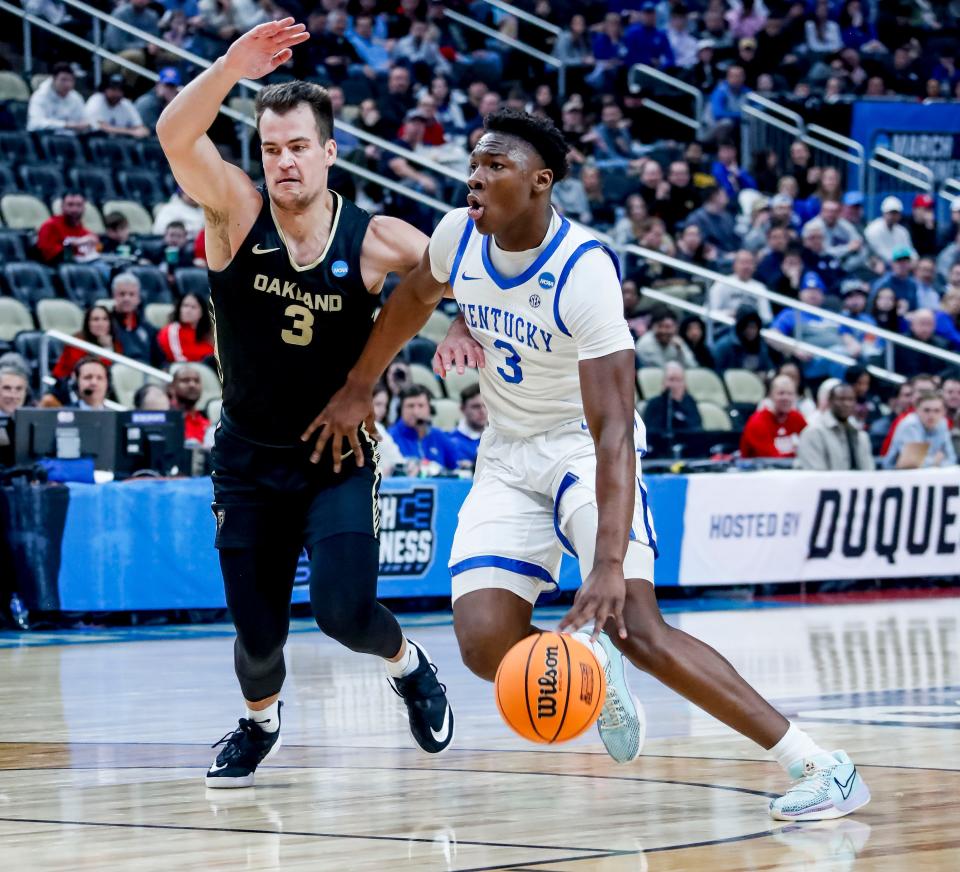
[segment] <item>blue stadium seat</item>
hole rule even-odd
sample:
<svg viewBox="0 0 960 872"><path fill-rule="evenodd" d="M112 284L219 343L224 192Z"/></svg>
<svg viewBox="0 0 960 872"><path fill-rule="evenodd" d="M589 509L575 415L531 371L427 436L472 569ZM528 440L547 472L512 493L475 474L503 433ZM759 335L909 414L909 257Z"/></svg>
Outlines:
<svg viewBox="0 0 960 872"><path fill-rule="evenodd" d="M209 297L210 292L207 271L203 269L194 267L187 267L176 270L174 278L178 294L182 296L187 293L193 293L205 299Z"/></svg>
<svg viewBox="0 0 960 872"><path fill-rule="evenodd" d="M70 172L70 177L73 185L79 189L89 201L100 204L108 200L118 199L118 193L114 184L112 172L108 169L88 166L74 167Z"/></svg>
<svg viewBox="0 0 960 872"><path fill-rule="evenodd" d="M25 246L23 237L18 231L6 230L0 230L0 264L9 263L18 263L26 260Z"/></svg>
<svg viewBox="0 0 960 872"><path fill-rule="evenodd" d="M85 309L97 300L109 296L109 291L98 269L90 265L69 263L61 265L59 269L59 275L68 299Z"/></svg>
<svg viewBox="0 0 960 872"><path fill-rule="evenodd" d="M11 164L19 165L39 161L39 156L30 134L23 131L6 131L0 133L0 158Z"/></svg>
<svg viewBox="0 0 960 872"><path fill-rule="evenodd" d="M139 141L139 148L141 161L142 165L150 169L157 171L165 172L169 170L169 163L157 139L145 139Z"/></svg>
<svg viewBox="0 0 960 872"><path fill-rule="evenodd" d="M20 191L20 186L13 168L9 165L4 163L0 163L0 195L8 193L14 193Z"/></svg>
<svg viewBox="0 0 960 872"><path fill-rule="evenodd" d="M147 169L118 170L117 178L123 197L150 207L157 203L163 202L168 199L159 176L154 171Z"/></svg>
<svg viewBox="0 0 960 872"><path fill-rule="evenodd" d="M52 279L52 272L49 268L36 263L28 262L21 263L6 263L3 267L3 271L11 296L32 310L40 299L52 298L56 296Z"/></svg>
<svg viewBox="0 0 960 872"><path fill-rule="evenodd" d="M40 137L41 146L47 160L65 167L75 166L86 162L86 156L80 140L77 136L52 133L48 133Z"/></svg>
<svg viewBox="0 0 960 872"><path fill-rule="evenodd" d="M62 169L55 165L34 164L21 167L20 172L24 190L48 204L53 200L63 195L65 186Z"/></svg>
<svg viewBox="0 0 960 872"><path fill-rule="evenodd" d="M150 265L140 265L128 269L139 279L141 286L141 294L144 305L155 303L173 303L173 297L165 274L160 268Z"/></svg>
<svg viewBox="0 0 960 872"><path fill-rule="evenodd" d="M89 141L89 147L93 163L102 167L113 167L117 169L129 169L140 165L140 152L136 142L126 137L97 137Z"/></svg>

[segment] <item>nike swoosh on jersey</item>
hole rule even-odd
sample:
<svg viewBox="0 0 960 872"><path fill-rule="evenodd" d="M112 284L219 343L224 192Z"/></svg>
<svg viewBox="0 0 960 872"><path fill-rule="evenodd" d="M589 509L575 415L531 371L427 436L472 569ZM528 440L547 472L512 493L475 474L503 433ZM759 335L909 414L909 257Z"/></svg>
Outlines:
<svg viewBox="0 0 960 872"><path fill-rule="evenodd" d="M252 251L253 254L265 254L275 252L280 250L279 247L264 249L260 247L259 243L253 246Z"/></svg>
<svg viewBox="0 0 960 872"><path fill-rule="evenodd" d="M450 714L451 710L448 703L445 708L444 719L439 732L430 727L430 732L436 742L444 743L448 740L450 732Z"/></svg>
<svg viewBox="0 0 960 872"><path fill-rule="evenodd" d="M845 782L841 784L838 779L834 778L835 783L840 790L841 795L844 800L848 798L853 788L854 780L856 776L856 770L853 771Z"/></svg>
<svg viewBox="0 0 960 872"><path fill-rule="evenodd" d="M465 281L470 281L479 280L483 277L475 277L466 275L466 273L461 273L461 279Z"/></svg>

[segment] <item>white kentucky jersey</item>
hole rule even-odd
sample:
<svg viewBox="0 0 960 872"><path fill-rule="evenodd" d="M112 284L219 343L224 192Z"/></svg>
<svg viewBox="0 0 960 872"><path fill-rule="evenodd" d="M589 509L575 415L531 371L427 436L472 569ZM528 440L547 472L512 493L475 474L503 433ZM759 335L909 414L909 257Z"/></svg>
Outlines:
<svg viewBox="0 0 960 872"><path fill-rule="evenodd" d="M484 348L486 364L480 371L480 386L494 430L517 438L542 433L584 417L577 362L635 348L632 337L624 319L617 258L602 242L555 213L542 245L527 252L504 252L492 237L479 234L464 208L445 215L430 241L431 269L436 280L450 283L470 333Z"/></svg>

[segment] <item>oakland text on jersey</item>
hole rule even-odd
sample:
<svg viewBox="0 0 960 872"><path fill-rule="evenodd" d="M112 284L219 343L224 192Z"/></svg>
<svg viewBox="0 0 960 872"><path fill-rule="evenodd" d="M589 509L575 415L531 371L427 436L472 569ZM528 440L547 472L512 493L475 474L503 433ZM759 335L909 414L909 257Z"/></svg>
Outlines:
<svg viewBox="0 0 960 872"><path fill-rule="evenodd" d="M295 300L314 310L336 312L342 310L342 296L338 294L325 294L305 292L301 290L296 282L272 278L264 274L260 273L255 276L254 283L255 289L287 299Z"/></svg>
<svg viewBox="0 0 960 872"><path fill-rule="evenodd" d="M534 350L552 351L551 344L553 334L530 322L520 315L502 308L480 304L466 303L457 303L468 325L472 327L505 336Z"/></svg>

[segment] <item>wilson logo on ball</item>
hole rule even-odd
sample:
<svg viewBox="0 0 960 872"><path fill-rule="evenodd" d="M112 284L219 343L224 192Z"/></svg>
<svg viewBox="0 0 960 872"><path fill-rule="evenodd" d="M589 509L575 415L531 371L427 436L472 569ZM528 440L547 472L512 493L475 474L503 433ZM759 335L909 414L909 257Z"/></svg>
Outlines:
<svg viewBox="0 0 960 872"><path fill-rule="evenodd" d="M559 648L555 646L547 646L544 661L544 673L538 678L539 690L539 695L537 703L537 718L551 718L556 716L557 710L557 701L556 697L558 688L557 672Z"/></svg>

